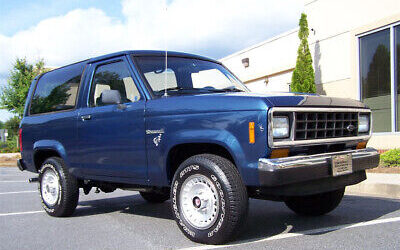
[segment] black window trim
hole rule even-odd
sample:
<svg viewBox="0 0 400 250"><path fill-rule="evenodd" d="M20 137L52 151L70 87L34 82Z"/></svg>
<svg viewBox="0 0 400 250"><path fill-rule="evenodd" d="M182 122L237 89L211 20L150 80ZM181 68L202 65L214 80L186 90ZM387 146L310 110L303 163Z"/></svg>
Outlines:
<svg viewBox="0 0 400 250"><path fill-rule="evenodd" d="M77 91L74 107L70 109L66 109L54 111L44 112L43 113L31 114L31 110L32 100L35 94L38 85L40 80L45 74L70 66L81 63L86 61L81 61L76 63L75 63L58 68L39 75L38 79L36 80L34 88L29 100L29 105L28 109L27 116L38 116L43 115L56 113L67 112L76 111L80 93L80 92L84 78L85 72L87 68L88 64L89 63L85 63L81 76L81 77Z"/></svg>
<svg viewBox="0 0 400 250"><path fill-rule="evenodd" d="M94 68L91 73L90 80L86 97L86 108L94 108L105 107L103 106L91 106L90 103L90 97L93 85L93 82L96 70L101 66L114 63L121 62L125 63L126 66L135 86L139 93L141 98L138 101L134 102L127 102L122 104L126 104L134 103L138 102L146 100L145 99L142 94L136 82L129 69L129 62L122 56L120 56L116 58L107 59L109 60L95 62L91 64L92 68L93 66ZM104 105L107 106L115 106L113 105Z"/></svg>

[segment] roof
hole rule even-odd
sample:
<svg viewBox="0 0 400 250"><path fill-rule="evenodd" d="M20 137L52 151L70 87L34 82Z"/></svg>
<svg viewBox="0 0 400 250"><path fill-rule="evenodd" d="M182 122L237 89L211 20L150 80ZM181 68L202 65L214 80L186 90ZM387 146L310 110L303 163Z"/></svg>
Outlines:
<svg viewBox="0 0 400 250"><path fill-rule="evenodd" d="M89 59L89 63L95 62L101 60L109 59L115 57L126 55L141 56L165 56L166 51L154 50L128 50L126 51L122 51L104 55L96 57ZM167 51L167 55L170 56L176 57L193 58L197 59L210 61L218 63L221 63L213 59L207 57L181 52L171 51Z"/></svg>
<svg viewBox="0 0 400 250"><path fill-rule="evenodd" d="M114 57L125 56L123 55L145 56L165 56L165 51L153 50L128 50L124 51L121 51L104 55L87 59L52 69L35 77L36 80L40 75L40 77L50 72L61 69L66 67L85 62L86 63L93 63L102 60L110 59ZM175 57L192 58L214 62L220 64L222 63L220 62L210 58L188 53L171 51L167 51L167 55Z"/></svg>

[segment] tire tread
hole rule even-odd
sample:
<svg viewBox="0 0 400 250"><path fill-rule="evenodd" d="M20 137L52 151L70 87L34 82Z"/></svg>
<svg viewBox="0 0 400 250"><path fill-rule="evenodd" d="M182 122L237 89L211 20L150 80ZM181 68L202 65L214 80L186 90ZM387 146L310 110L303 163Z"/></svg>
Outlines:
<svg viewBox="0 0 400 250"><path fill-rule="evenodd" d="M182 166L185 167L190 162L200 162L207 163L207 165L212 167L212 169L226 188L227 195L229 200L229 212L230 216L224 218L228 220L223 222L227 224L223 232L219 231L219 235L206 239L195 239L191 238L192 240L200 243L213 244L222 244L230 240L237 235L246 219L248 208L248 196L246 187L243 182L239 172L235 165L227 159L217 155L209 154L199 154L189 158L181 164L181 166L175 174L176 176Z"/></svg>
<svg viewBox="0 0 400 250"><path fill-rule="evenodd" d="M79 198L79 188L77 179L69 173L67 168L62 158L58 157L51 157L46 159L43 164L40 172L42 173L42 170L46 164L52 165L58 172L60 176L61 188L62 193L60 198L62 199L56 207L55 207L53 213L46 209L47 206L42 200L42 205L46 206L45 209L48 214L55 217L67 217L73 214L77 206ZM40 182L39 184L39 193L40 191Z"/></svg>

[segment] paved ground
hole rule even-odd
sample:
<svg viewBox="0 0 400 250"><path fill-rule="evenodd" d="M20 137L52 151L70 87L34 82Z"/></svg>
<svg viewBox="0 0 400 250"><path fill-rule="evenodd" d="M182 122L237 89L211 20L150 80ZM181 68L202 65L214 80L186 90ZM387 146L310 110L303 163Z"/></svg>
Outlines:
<svg viewBox="0 0 400 250"><path fill-rule="evenodd" d="M25 172L21 173L16 168L0 168L0 249L180 249L184 248L195 249L227 248L232 249L263 249L267 248L286 249L388 249L399 249L400 221L400 200L347 195L339 207L329 215L316 218L299 217L286 208L283 203L254 200L250 200L250 214L239 239L229 245L222 246L209 246L192 243L183 236L172 219L169 207L169 202L159 205L148 204L135 192L117 191L110 194L99 194L81 195L79 205L73 217L67 218L53 218L42 212L35 184L26 183L27 179L34 175Z"/></svg>

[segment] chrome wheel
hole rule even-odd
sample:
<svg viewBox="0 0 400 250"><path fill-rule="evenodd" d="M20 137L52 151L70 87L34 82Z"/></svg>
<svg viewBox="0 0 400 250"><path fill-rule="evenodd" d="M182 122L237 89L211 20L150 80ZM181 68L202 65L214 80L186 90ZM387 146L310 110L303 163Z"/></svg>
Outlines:
<svg viewBox="0 0 400 250"><path fill-rule="evenodd" d="M41 194L44 202L50 206L52 206L56 204L59 198L60 188L58 175L52 170L53 169L47 168L43 174L41 181Z"/></svg>
<svg viewBox="0 0 400 250"><path fill-rule="evenodd" d="M219 211L219 195L216 188L210 179L203 175L199 174L195 174L195 175L188 177L182 185L180 196L180 209L183 213L184 217L190 225L197 229L203 230L210 228L214 224L217 219Z"/></svg>

